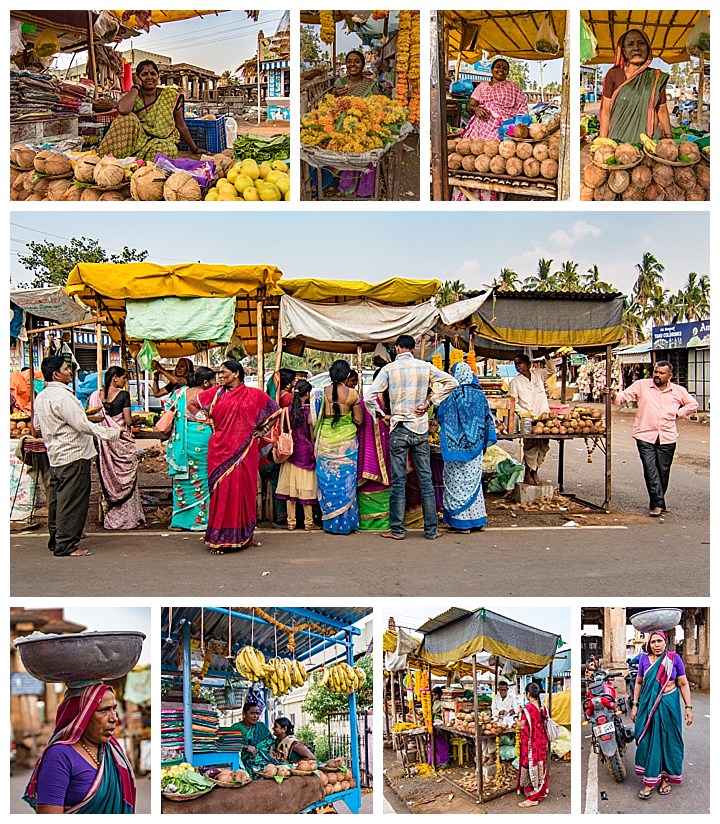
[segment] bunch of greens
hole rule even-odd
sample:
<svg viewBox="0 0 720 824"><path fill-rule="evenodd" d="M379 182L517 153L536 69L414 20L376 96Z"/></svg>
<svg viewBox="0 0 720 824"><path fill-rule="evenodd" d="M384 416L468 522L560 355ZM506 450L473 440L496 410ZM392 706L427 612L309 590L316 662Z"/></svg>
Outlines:
<svg viewBox="0 0 720 824"><path fill-rule="evenodd" d="M194 770L190 769L176 775L166 775L162 780L161 785L163 790L170 792L181 794L190 794L204 791L214 787L214 783L207 778Z"/></svg>
<svg viewBox="0 0 720 824"><path fill-rule="evenodd" d="M236 160L253 159L258 163L276 160L284 160L290 157L290 135L283 135L272 137L266 137L247 134L238 137L233 144L233 155Z"/></svg>

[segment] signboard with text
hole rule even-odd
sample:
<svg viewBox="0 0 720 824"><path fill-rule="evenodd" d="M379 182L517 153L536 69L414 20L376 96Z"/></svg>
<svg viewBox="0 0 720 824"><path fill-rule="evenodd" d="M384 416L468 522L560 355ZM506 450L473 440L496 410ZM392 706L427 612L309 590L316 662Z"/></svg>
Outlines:
<svg viewBox="0 0 720 824"><path fill-rule="evenodd" d="M666 325L652 328L652 350L682 349L710 345L710 319Z"/></svg>

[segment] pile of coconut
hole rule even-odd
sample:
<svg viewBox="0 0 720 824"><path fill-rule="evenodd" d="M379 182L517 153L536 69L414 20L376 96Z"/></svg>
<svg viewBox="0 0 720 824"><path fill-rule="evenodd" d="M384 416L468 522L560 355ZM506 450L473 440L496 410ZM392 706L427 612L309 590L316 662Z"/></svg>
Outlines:
<svg viewBox="0 0 720 824"><path fill-rule="evenodd" d="M657 142L655 157L641 151L631 144L621 144L614 150L609 146L599 146L594 153L595 161L604 162L605 167L601 167L595 162L588 162L584 170L580 196L582 201L709 201L710 177L710 167L704 163L696 163L700 158L698 147L690 141L676 142L671 139L664 139ZM619 164L637 163L631 169L614 169L607 163L616 157Z"/></svg>
<svg viewBox="0 0 720 824"><path fill-rule="evenodd" d="M448 142L448 166L451 171L464 171L508 177L521 177L534 179L557 180L560 138L558 132L539 142L518 141L511 139L500 140L464 139L451 138Z"/></svg>

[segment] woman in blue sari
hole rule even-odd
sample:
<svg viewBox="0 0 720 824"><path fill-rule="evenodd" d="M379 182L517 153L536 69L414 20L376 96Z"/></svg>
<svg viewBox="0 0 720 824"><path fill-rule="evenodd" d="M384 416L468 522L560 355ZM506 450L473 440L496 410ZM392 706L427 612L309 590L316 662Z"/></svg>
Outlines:
<svg viewBox="0 0 720 824"><path fill-rule="evenodd" d="M318 499L321 509L324 530L334 534L348 534L358 530L359 520L357 493L358 440L357 429L363 422L363 413L358 392L344 384L350 373L350 366L345 360L337 360L331 366L329 372L332 383L311 400L310 413L315 440L316 469L318 484Z"/></svg>
<svg viewBox="0 0 720 824"><path fill-rule="evenodd" d="M497 440L493 416L485 396L471 367L460 361L451 369L459 385L438 408L437 417L440 424L440 443L444 466L444 522L451 531L466 533L473 529L481 529L488 523L482 486L482 467L484 451Z"/></svg>
<svg viewBox="0 0 720 824"><path fill-rule="evenodd" d="M643 787L639 794L640 799L648 799L656 786L660 795L668 795L671 791L671 784L681 784L684 747L682 732L683 721L689 727L693 721L693 716L690 689L683 662L678 654L667 650L667 635L659 630L650 634L645 651L641 654L635 686L631 716L635 723L635 739L637 746L635 761L635 773L643 777ZM682 695L684 712L679 704Z"/></svg>

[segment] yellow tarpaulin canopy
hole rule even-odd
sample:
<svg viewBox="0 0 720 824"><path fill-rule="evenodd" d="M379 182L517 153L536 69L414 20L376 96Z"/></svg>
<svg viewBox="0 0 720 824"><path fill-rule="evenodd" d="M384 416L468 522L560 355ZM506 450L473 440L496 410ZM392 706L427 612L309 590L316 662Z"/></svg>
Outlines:
<svg viewBox="0 0 720 824"><path fill-rule="evenodd" d="M375 284L371 284L361 281L343 280L307 279L283 280L279 287L284 293L298 299L313 302L327 302L340 303L361 298L399 306L425 302L436 295L441 285L440 280L418 280L403 278L393 278Z"/></svg>
<svg viewBox="0 0 720 824"><path fill-rule="evenodd" d="M156 10L147 12L147 22L151 25L160 25L164 23L191 19L197 17L202 17L220 14L228 10L206 10L202 11L188 10L170 10L166 11ZM118 11L114 10L110 13L117 18L121 23L132 28L144 29L145 27L142 22L137 19L135 11Z"/></svg>
<svg viewBox="0 0 720 824"><path fill-rule="evenodd" d="M628 11L606 10L583 10L582 14L598 41L598 53L590 63L613 64L615 45L620 36L629 29L636 28L642 30L650 40L654 57L659 58L669 64L689 61L690 57L685 49L686 41L694 26L698 23L701 12L693 10L636 10Z"/></svg>
<svg viewBox="0 0 720 824"><path fill-rule="evenodd" d="M248 354L257 354L257 335L256 312L258 299L279 294L278 285L283 273L276 267L263 265L235 266L212 265L195 263L167 266L143 262L123 264L85 263L79 264L70 272L66 286L66 293L105 318L104 322L113 341L119 345L123 339L127 299L148 299L164 297L199 298L236 298L235 322L237 335L241 338ZM203 347L194 342L175 340L156 342L161 355L172 358L194 353ZM269 349L276 344L271 335L277 328L277 320L272 324L266 317L264 335ZM135 353L142 342L126 340L131 352Z"/></svg>
<svg viewBox="0 0 720 824"><path fill-rule="evenodd" d="M563 57L563 49L566 21L566 11L508 11L500 10L486 11L452 11L444 11L444 20L448 45L446 59L455 59L459 56L464 62L473 63L481 60L485 51L491 57L498 55L523 60L549 60ZM553 55L535 51L535 41L538 30L549 12L559 43L559 51Z"/></svg>
<svg viewBox="0 0 720 824"><path fill-rule="evenodd" d="M572 722L571 705L571 690L563 690L552 695L552 718L559 724L565 727L570 727Z"/></svg>

